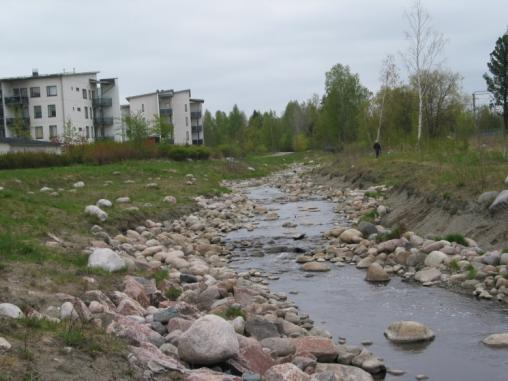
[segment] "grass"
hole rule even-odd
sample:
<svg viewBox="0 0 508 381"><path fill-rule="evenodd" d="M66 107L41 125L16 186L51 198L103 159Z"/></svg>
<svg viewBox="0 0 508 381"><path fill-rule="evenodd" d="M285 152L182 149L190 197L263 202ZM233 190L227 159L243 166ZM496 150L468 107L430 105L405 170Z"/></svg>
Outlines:
<svg viewBox="0 0 508 381"><path fill-rule="evenodd" d="M502 252L504 253L508 253L508 247L505 247Z"/></svg>
<svg viewBox="0 0 508 381"><path fill-rule="evenodd" d="M460 244L460 245L468 247L469 245L464 236L460 234L455 233L453 234L449 234L444 237L444 241L445 240L449 242L454 242Z"/></svg>
<svg viewBox="0 0 508 381"><path fill-rule="evenodd" d="M171 287L166 290L165 295L168 299L174 301L178 299L178 298L182 293L182 289L177 287Z"/></svg>
<svg viewBox="0 0 508 381"><path fill-rule="evenodd" d="M365 192L365 196L371 198L375 198L375 199L380 197L383 196L383 193L378 191L373 192L371 191L367 191L369 192Z"/></svg>
<svg viewBox="0 0 508 381"><path fill-rule="evenodd" d="M389 142L385 143L386 147L383 154L379 159L375 158L371 149L355 146L348 147L341 153L327 166L322 169L323 174L336 175L346 174L349 179L357 179L360 175L363 183L382 183L389 186L402 187L422 193L440 195L444 200L476 198L479 194L485 191L504 189L504 179L508 170L508 155L506 155L506 141L496 146L484 148L479 148L472 142L468 144L447 139L423 143L421 149L415 149L414 145L398 145L388 146Z"/></svg>

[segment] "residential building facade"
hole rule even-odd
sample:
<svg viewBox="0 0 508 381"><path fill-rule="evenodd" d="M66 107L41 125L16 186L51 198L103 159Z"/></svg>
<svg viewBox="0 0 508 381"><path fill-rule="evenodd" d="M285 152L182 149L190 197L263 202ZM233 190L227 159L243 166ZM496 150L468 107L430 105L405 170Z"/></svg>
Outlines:
<svg viewBox="0 0 508 381"><path fill-rule="evenodd" d="M202 117L203 119L202 107L204 100L191 98L191 89L178 91L170 90L158 90L152 93L145 94L127 97L128 105L122 105L122 115L140 115L145 118L152 128L157 117L167 118L173 127L173 143L182 145L190 144L204 144L204 133L202 125ZM124 132L127 127L124 125Z"/></svg>
<svg viewBox="0 0 508 381"><path fill-rule="evenodd" d="M72 126L72 134L85 142L91 142L97 139L105 138L121 140L121 121L118 82L116 78L106 79L96 79L99 72L65 73L41 75L34 70L31 76L7 78L0 79L0 138L14 138L22 136L41 141L62 141L66 132L65 125Z"/></svg>

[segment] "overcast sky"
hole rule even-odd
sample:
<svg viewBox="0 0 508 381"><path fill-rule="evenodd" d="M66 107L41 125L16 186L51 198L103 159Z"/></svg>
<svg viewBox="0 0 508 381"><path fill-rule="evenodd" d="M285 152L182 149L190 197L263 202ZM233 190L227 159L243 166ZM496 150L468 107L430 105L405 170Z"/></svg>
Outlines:
<svg viewBox="0 0 508 381"><path fill-rule="evenodd" d="M407 47L403 31L407 29L404 14L412 0L198 0L188 1L158 0L2 0L0 15L0 77L31 74L32 68L38 68L41 74L76 69L77 71L100 70L103 77L119 77L121 98L160 89L178 89L191 88L193 97L204 98L206 107L212 111L219 109L228 110L236 103L249 114L253 109L282 111L289 100L303 101L315 93L323 95L324 73L336 63L346 64L359 74L363 84L373 91L377 89L380 63L387 53L397 54ZM508 24L508 0L422 0L431 15L435 28L444 34L448 41L445 51L445 65L464 76L463 87L467 93L486 88L482 76L496 39L505 32Z"/></svg>

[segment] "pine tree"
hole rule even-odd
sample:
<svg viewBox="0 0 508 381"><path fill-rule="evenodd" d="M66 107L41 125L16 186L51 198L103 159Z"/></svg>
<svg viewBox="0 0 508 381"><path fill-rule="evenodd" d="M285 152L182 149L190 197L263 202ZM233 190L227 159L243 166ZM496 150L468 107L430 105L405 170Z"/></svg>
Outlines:
<svg viewBox="0 0 508 381"><path fill-rule="evenodd" d="M498 38L494 49L490 55L490 60L487 65L491 75L485 73L484 78L487 84L487 89L493 94L495 101L495 105L502 107L502 112L505 130L508 130L508 30L503 36Z"/></svg>

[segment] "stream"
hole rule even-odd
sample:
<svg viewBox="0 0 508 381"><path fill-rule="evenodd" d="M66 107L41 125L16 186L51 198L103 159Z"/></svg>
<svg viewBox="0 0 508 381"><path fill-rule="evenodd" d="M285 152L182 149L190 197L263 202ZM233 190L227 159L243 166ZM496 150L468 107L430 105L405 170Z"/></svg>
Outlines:
<svg viewBox="0 0 508 381"><path fill-rule="evenodd" d="M300 265L295 262L298 253L323 244L322 233L339 224L348 224L345 216L334 212L334 203L318 199L293 202L288 202L285 194L273 187L263 186L243 190L251 199L278 213L280 218L274 221L257 218L255 228L250 231L243 229L228 234L227 241L235 247L235 256L230 266L241 272L253 269L270 274L270 287L273 291L284 292L299 306L300 311L309 313L316 326L328 330L336 341L340 337L347 338L347 344L357 345L366 340L374 342L368 349L378 356L383 358L387 367L407 371L403 376L386 375L386 380L415 380L416 375L423 374L432 380L491 381L508 381L508 350L487 348L480 341L490 334L508 331L508 307L489 301L481 301L437 287L428 288L404 282L396 276L386 285L376 285L364 281L365 272L357 269L352 265L341 267L331 264L332 270L326 273L308 273L300 270ZM390 323L396 320L416 320L430 327L436 335L435 340L425 345L398 346L391 343L382 334ZM288 222L297 223L296 228L282 228L283 224ZM305 232L305 239L295 241L292 236Z"/></svg>

